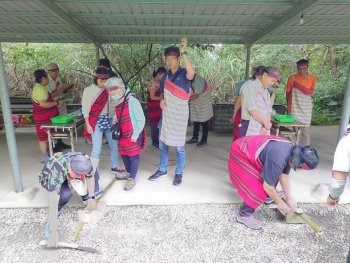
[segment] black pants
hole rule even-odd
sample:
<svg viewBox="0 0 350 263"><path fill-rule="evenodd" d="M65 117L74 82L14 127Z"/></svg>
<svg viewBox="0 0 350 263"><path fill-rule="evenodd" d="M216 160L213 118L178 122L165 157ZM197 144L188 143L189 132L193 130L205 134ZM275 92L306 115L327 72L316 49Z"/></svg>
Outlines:
<svg viewBox="0 0 350 263"><path fill-rule="evenodd" d="M121 155L125 168L126 171L130 174L130 178L135 179L136 177L137 172L139 167L140 155L132 156Z"/></svg>
<svg viewBox="0 0 350 263"><path fill-rule="evenodd" d="M207 122L193 122L194 127L193 132L193 139L197 139L198 140L200 128L200 124L202 127L202 137L201 142L207 142L208 133L209 129L209 121L205 121Z"/></svg>
<svg viewBox="0 0 350 263"><path fill-rule="evenodd" d="M152 145L155 146L159 146L159 130L158 126L151 126L151 133Z"/></svg>

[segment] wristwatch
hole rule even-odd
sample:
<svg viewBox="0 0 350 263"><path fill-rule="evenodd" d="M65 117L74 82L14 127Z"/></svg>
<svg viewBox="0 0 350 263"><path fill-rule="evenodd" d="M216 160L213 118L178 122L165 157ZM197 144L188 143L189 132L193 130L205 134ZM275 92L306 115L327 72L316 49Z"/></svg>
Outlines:
<svg viewBox="0 0 350 263"><path fill-rule="evenodd" d="M88 199L95 199L95 196L89 196Z"/></svg>

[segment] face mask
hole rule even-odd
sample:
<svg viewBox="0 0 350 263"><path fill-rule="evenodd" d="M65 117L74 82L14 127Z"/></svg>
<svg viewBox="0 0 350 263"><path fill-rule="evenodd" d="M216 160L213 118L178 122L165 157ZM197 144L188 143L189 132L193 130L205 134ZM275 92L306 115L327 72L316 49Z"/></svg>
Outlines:
<svg viewBox="0 0 350 263"><path fill-rule="evenodd" d="M74 190L81 196L83 196L87 194L87 184L85 179L84 181L77 179L73 179L69 181L71 182L70 183Z"/></svg>
<svg viewBox="0 0 350 263"><path fill-rule="evenodd" d="M121 99L123 97L118 95L114 95L110 97L114 98L113 99L113 100L117 101Z"/></svg>

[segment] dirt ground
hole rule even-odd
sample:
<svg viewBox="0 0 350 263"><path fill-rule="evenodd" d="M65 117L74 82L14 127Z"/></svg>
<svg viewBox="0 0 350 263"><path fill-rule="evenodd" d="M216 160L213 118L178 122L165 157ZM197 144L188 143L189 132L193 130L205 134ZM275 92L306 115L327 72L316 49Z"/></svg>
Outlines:
<svg viewBox="0 0 350 263"><path fill-rule="evenodd" d="M81 245L93 247L99 250L102 254L94 254L73 250L62 249L58 250L43 249L38 246L39 242L44 239L44 225L47 219L47 209L0 209L0 254L1 262L75 262L182 262L259 262L263 263L292 262L344 263L349 250L350 238L350 205L342 205L335 207L329 207L323 204L301 204L300 206L325 232L323 236L316 235L311 228L303 224L299 225L285 224L281 215L276 210L265 207L259 208L256 215L263 223L263 228L259 230L251 230L236 222L237 205L213 204L199 204L195 205L159 206L119 206L107 207L103 219L97 224L86 225L77 241ZM59 220L60 241L68 241L78 221L78 212L81 207L65 208Z"/></svg>

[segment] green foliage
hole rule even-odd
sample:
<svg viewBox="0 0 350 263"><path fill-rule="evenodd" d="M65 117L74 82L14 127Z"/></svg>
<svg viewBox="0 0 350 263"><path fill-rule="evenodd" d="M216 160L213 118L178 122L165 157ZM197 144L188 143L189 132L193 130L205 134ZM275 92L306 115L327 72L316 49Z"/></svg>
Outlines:
<svg viewBox="0 0 350 263"><path fill-rule="evenodd" d="M276 98L275 103L286 104L285 97L285 88L288 77L296 73L295 62L302 58L310 59L310 72L317 77L318 81L313 98L314 103L313 124L333 124L339 122L344 94L344 89L348 72L348 66L350 62L350 50L348 45L254 45L251 50L251 65L264 65L273 66L279 69L282 75L280 87L276 91ZM65 82L71 82L75 83L73 102L80 103L83 89L92 82L92 73L96 66L95 46L88 44L4 44L5 62L11 95L29 96L33 82L32 77L33 71L39 68L46 68L49 63L54 62L60 64L61 74ZM202 75L211 85L219 88L213 95L216 103L232 103L234 98L234 91L237 84L245 78L246 48L242 45L224 45L214 44L212 45L190 45L188 49L189 58L196 69L196 73ZM124 81L138 96L141 100L146 101L146 89L151 78L153 70L160 66L164 66L163 53L165 46L156 44L144 45L113 44L103 46L103 53L101 57L109 57L117 73L122 77Z"/></svg>

